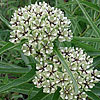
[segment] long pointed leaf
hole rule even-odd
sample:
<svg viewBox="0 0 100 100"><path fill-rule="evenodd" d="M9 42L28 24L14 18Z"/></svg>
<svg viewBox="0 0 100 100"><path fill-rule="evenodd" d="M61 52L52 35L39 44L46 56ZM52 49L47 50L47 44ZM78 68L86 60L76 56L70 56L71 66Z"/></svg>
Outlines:
<svg viewBox="0 0 100 100"><path fill-rule="evenodd" d="M100 100L100 98L92 92L91 91L87 91L86 93L90 99L91 98L93 100Z"/></svg>
<svg viewBox="0 0 100 100"><path fill-rule="evenodd" d="M56 92L54 94L52 98L52 100L58 100L60 96L60 92L59 94L60 88L58 88Z"/></svg>
<svg viewBox="0 0 100 100"><path fill-rule="evenodd" d="M98 11L96 12L100 12L100 7L98 5L91 3L93 2L84 1L80 1L81 4L86 6L92 9ZM57 7L63 6L64 7L65 6L78 4L77 3L75 0L73 1L69 1L69 2L57 5Z"/></svg>
<svg viewBox="0 0 100 100"><path fill-rule="evenodd" d="M25 83L23 84L13 88L10 90L8 91L13 92L14 92L26 94L28 95L28 94L30 90L31 88L32 90L32 93L30 94L34 95L32 94L36 95L36 93L37 93L41 90L37 88L32 84L28 83ZM32 88L33 88L34 89L32 89Z"/></svg>
<svg viewBox="0 0 100 100"><path fill-rule="evenodd" d="M0 67L0 73L13 73L17 74L20 73L22 74L30 71L29 70L28 68L9 68L5 67L7 68L2 68L1 64Z"/></svg>
<svg viewBox="0 0 100 100"><path fill-rule="evenodd" d="M23 76L5 85L0 87L0 93L5 91L9 89L17 86L25 83L30 81L33 77L34 73L35 75L35 70L32 69L32 70L27 73Z"/></svg>
<svg viewBox="0 0 100 100"><path fill-rule="evenodd" d="M10 24L0 13L0 20L6 24L10 29L12 29Z"/></svg>
<svg viewBox="0 0 100 100"><path fill-rule="evenodd" d="M95 32L96 36L99 37L100 37L100 31L93 21L92 20L90 16L88 14L83 6L80 2L81 1L77 0L76 1L81 9L83 13L87 19L89 23Z"/></svg>
<svg viewBox="0 0 100 100"><path fill-rule="evenodd" d="M29 100L42 100L45 96L49 95L47 93L43 93L43 89L42 89L31 99Z"/></svg>
<svg viewBox="0 0 100 100"><path fill-rule="evenodd" d="M80 3L86 6L99 12L100 12L100 7L95 4L94 4L91 2L85 1L81 1Z"/></svg>
<svg viewBox="0 0 100 100"><path fill-rule="evenodd" d="M74 40L84 41L93 42L100 42L100 38L96 38L86 37L73 37Z"/></svg>
<svg viewBox="0 0 100 100"><path fill-rule="evenodd" d="M70 41L76 46L77 46L81 48L85 49L85 51L100 51L96 49L88 44L87 44L80 42L79 42L75 40Z"/></svg>
<svg viewBox="0 0 100 100"><path fill-rule="evenodd" d="M12 49L16 47L17 47L25 42L24 40L23 42L22 42L18 44L14 44L10 42L9 42L3 46L0 50L0 54L1 54L7 51L8 50Z"/></svg>

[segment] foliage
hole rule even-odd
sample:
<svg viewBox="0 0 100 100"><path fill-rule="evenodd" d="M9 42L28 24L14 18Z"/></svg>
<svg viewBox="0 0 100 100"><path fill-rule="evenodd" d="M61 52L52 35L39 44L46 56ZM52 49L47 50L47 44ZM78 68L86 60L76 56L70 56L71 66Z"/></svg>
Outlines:
<svg viewBox="0 0 100 100"><path fill-rule="evenodd" d="M0 100L7 100L7 98L8 98L12 100L17 100L21 98L25 100L25 99L30 100L62 100L59 96L59 92L58 94L59 89L53 94L47 94L42 92L42 89L37 89L33 84L31 80L33 79L35 72L35 66L36 62L32 56L28 57L23 54L21 50L21 45L26 41L24 41L20 44L15 45L8 42L11 29L9 22L14 11L14 10L29 4L41 1L45 1L49 3L52 6L54 6L61 9L70 20L71 18L72 25L71 30L72 28L74 36L73 39L69 44L66 40L66 42L59 43L59 46L68 47L72 46L76 47L80 47L84 49L88 54L94 58L93 67L96 69L100 70L100 39L99 41L100 35L100 1L98 0L66 0L69 2L65 2L62 0L1 0L0 3L0 51ZM90 90L93 92L87 92L88 98L92 100L99 100L100 92L100 83L98 82L95 87Z"/></svg>

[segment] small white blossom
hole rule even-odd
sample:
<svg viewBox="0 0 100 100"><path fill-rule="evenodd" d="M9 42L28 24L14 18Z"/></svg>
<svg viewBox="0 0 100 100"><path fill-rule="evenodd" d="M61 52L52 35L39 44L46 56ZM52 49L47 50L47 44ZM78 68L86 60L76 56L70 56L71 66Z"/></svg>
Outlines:
<svg viewBox="0 0 100 100"><path fill-rule="evenodd" d="M45 78L39 73L37 73L37 77L36 75L33 81L33 82L36 86L37 88L41 88L43 86L43 82L45 82Z"/></svg>
<svg viewBox="0 0 100 100"><path fill-rule="evenodd" d="M81 48L77 48L75 49L72 47L69 48L65 47L66 48L62 47L60 49L62 54L70 69L71 70L74 77L75 78L78 85L78 92L77 96L74 92L73 82L68 74L66 70L61 63L57 56L53 53L52 53L46 57L48 58L44 61L45 63L43 64L42 62L40 65L36 66L36 68L40 74L44 77L46 81L42 84L43 90L43 92L48 93L54 93L56 91L57 87L59 87L61 88L60 92L60 96L62 99L69 100L86 100L87 96L84 90L87 91L91 88L93 88L95 85L99 80L100 76L100 72L98 70L94 69L89 69L91 66L93 62L93 58L90 58Z"/></svg>
<svg viewBox="0 0 100 100"><path fill-rule="evenodd" d="M73 33L70 29L71 21L66 17L64 17L64 12L63 12L59 9L52 7L48 4L44 2L43 3L39 2L40 3L35 2L37 3L33 4L20 8L17 10L15 10L15 12L12 17L10 22L12 26L12 31L10 34L10 39L9 41L13 43L20 43L23 39L27 39L27 42L22 45L22 50L25 55L30 56L30 55L34 56L37 61L41 63L40 64L36 64L36 75L33 80L33 83L37 86L35 87L39 88L43 87L43 92L48 93L53 93L57 90L57 86L61 88L60 92L60 96L62 99L69 100L86 100L87 95L85 94L83 90L84 90L88 91L90 87L91 88L99 81L100 77L100 73L98 70L94 69L89 69L91 66L93 62L93 58L92 58L85 53L84 52L81 48L77 48L71 47L70 48L66 47L61 47L60 49L63 56L72 73L75 78L77 83L78 83L79 90L77 95L75 95L74 91L73 82L67 72L58 58L53 51L54 45L53 43L55 39L57 39L61 42L66 41L71 41L73 37Z"/></svg>
<svg viewBox="0 0 100 100"><path fill-rule="evenodd" d="M64 86L60 91L60 95L62 99L69 100L73 100L74 98L74 92L72 84L71 84Z"/></svg>
<svg viewBox="0 0 100 100"><path fill-rule="evenodd" d="M43 92L48 93L55 93L55 92L57 89L57 87L54 81L52 80L48 80L44 82L43 87L44 87Z"/></svg>
<svg viewBox="0 0 100 100"><path fill-rule="evenodd" d="M62 87L60 86L65 86L69 83L69 79L70 79L67 73L57 72L55 75L55 79L58 87L59 86Z"/></svg>
<svg viewBox="0 0 100 100"><path fill-rule="evenodd" d="M9 41L13 43L18 43L22 40L24 39L28 39L29 44L28 45L32 44L33 46L32 48L35 50L40 48L41 46L41 52L44 53L49 54L53 52L53 43L52 43L57 37L61 42L64 41L71 41L73 35L71 31L69 31L70 25L70 20L65 17L64 18L64 13L59 9L52 7L48 4L44 2L42 4L40 1L38 5L38 3L32 4L23 8L19 8L18 10L15 10L15 12L12 17L10 22L12 25L13 32L12 30L11 34L10 39ZM25 50L24 50L25 56L27 53L27 56L33 55L33 53L30 53L30 51L25 52ZM29 50L28 48L25 49ZM28 47L27 45L26 47Z"/></svg>

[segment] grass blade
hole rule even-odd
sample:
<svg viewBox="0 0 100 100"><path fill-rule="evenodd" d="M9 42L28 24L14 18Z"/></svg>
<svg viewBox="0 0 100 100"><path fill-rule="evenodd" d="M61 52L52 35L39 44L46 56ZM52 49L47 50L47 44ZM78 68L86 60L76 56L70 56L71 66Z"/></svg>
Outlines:
<svg viewBox="0 0 100 100"><path fill-rule="evenodd" d="M3 46L0 50L0 54L4 53L4 52L13 48L14 44L9 42Z"/></svg>
<svg viewBox="0 0 100 100"><path fill-rule="evenodd" d="M52 98L52 100L58 100L60 96L60 92L59 94L60 88L58 88L56 92L54 94Z"/></svg>
<svg viewBox="0 0 100 100"><path fill-rule="evenodd" d="M100 12L100 7L98 5L91 3L93 2L84 1L80 1L81 4L86 6L98 12ZM76 5L77 3L75 0L73 1L69 1L69 2L57 5L57 7L59 7L63 6L64 7L70 5Z"/></svg>
<svg viewBox="0 0 100 100"><path fill-rule="evenodd" d="M95 4L94 4L91 2L85 1L81 1L80 3L90 8L96 10L94 11L100 12L100 7Z"/></svg>
<svg viewBox="0 0 100 100"><path fill-rule="evenodd" d="M93 64L92 66L94 67L94 68L100 64L100 56L99 56L95 58L94 57Z"/></svg>
<svg viewBox="0 0 100 100"><path fill-rule="evenodd" d="M0 87L0 93L5 91L9 89L20 85L30 81L32 78L33 80L33 75L35 74L35 70L32 69L32 70L27 73L23 76L7 84Z"/></svg>
<svg viewBox="0 0 100 100"><path fill-rule="evenodd" d="M86 49L84 50L89 52L92 51L100 51L91 46L87 44L80 42L79 42L75 40L70 41L73 42L71 43L80 48Z"/></svg>
<svg viewBox="0 0 100 100"><path fill-rule="evenodd" d="M92 92L96 94L98 96L100 96L100 87L94 87L92 90Z"/></svg>
<svg viewBox="0 0 100 100"><path fill-rule="evenodd" d="M18 73L23 74L29 72L29 69L27 68L9 68L5 67L7 68L2 68L1 64L0 66L0 73L11 73L20 74Z"/></svg>
<svg viewBox="0 0 100 100"><path fill-rule="evenodd" d="M24 43L26 41L24 41L18 44L14 44L10 42L6 43L0 50L0 55L8 50L12 49Z"/></svg>
<svg viewBox="0 0 100 100"><path fill-rule="evenodd" d="M90 99L95 100L100 100L100 98L92 92L91 91L87 91L86 93Z"/></svg>
<svg viewBox="0 0 100 100"><path fill-rule="evenodd" d="M76 1L81 9L86 18L93 29L94 30L97 37L100 37L100 31L93 21L92 20L90 16L88 14L83 6L80 2L81 1L77 0Z"/></svg>
<svg viewBox="0 0 100 100"><path fill-rule="evenodd" d="M39 92L41 90L37 88L32 84L30 83L25 83L23 84L13 88L10 90L8 91L13 92L14 92L26 94L28 95L28 94L31 88L32 90L32 93L30 94L34 94ZM34 89L32 89L32 88L33 88Z"/></svg>
<svg viewBox="0 0 100 100"><path fill-rule="evenodd" d="M41 89L34 97L29 100L42 100L45 96L49 95L47 93L43 93L43 89Z"/></svg>
<svg viewBox="0 0 100 100"><path fill-rule="evenodd" d="M96 38L86 37L73 37L74 40L84 41L93 42L100 42L100 38Z"/></svg>
<svg viewBox="0 0 100 100"><path fill-rule="evenodd" d="M72 73L64 59L60 52L57 48L56 46L54 49L54 50L59 59L63 65L64 67L67 71L73 82L73 85L75 90L75 94L79 93L78 92L78 86L76 81Z"/></svg>
<svg viewBox="0 0 100 100"><path fill-rule="evenodd" d="M100 56L100 51L91 51L86 53L88 53L88 55L93 56Z"/></svg>
<svg viewBox="0 0 100 100"><path fill-rule="evenodd" d="M0 13L0 20L6 24L9 28L10 29L12 29L10 24Z"/></svg>
<svg viewBox="0 0 100 100"><path fill-rule="evenodd" d="M0 62L0 66L3 68L22 68L22 67L17 65L8 63L1 61Z"/></svg>
<svg viewBox="0 0 100 100"><path fill-rule="evenodd" d="M100 96L100 82L99 82L90 90L98 96Z"/></svg>

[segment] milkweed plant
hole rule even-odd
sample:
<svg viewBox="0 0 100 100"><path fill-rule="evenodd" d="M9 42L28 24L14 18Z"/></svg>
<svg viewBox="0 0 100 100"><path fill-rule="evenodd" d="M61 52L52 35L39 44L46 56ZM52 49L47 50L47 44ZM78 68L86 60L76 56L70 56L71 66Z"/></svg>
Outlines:
<svg viewBox="0 0 100 100"><path fill-rule="evenodd" d="M33 56L39 63L36 64L36 74L33 80L32 80L34 84L37 88L43 88L43 92L46 93L55 93L55 92L59 86L61 88L59 92L60 93L60 97L65 100L86 100L87 96L88 95L84 92L87 91L95 85L99 80L100 76L100 72L96 69L95 70L91 68L93 62L93 58L87 55L87 54L84 50L80 48L70 47L59 47L59 49L66 62L74 77L78 85L78 92L79 93L75 94L73 84L73 82L70 76L67 72L63 65L55 53L53 49L54 49L54 41L57 40L60 42L64 42L65 41L69 42L73 39L73 34L70 28L71 24L71 20L64 16L64 12L57 8L52 7L48 4L44 2L43 3L39 2L39 3L32 4L18 9L19 10L15 10L15 12L12 17L10 22L12 26L12 30L10 34L10 42L15 43L13 44L19 43L24 39L28 40L22 45L22 49L23 53L27 56Z"/></svg>

